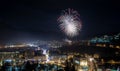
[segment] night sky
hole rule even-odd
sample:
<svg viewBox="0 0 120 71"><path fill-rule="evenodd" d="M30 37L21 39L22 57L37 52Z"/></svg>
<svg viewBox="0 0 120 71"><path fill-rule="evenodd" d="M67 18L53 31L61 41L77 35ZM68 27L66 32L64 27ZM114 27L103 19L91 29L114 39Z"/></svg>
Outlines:
<svg viewBox="0 0 120 71"><path fill-rule="evenodd" d="M112 1L108 0L104 1L106 0L0 0L0 42L2 43L14 41L22 42L20 41L46 40L61 40L65 38L66 38L65 34L61 31L58 25L59 25L57 21L58 18L61 14L61 10L71 8L75 10L77 10L80 15L80 18L82 22L82 28L79 35L77 37L73 37L73 38L82 39L88 39L92 37L99 36L106 34L113 35L111 34L116 34L120 31L119 26L120 28L120 5L118 0L118 2L113 0Z"/></svg>

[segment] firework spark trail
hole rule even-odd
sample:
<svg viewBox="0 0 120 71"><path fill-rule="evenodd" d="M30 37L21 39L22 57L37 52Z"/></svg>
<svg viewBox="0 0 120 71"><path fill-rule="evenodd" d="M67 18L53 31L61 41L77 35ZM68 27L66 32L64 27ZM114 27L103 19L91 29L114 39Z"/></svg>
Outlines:
<svg viewBox="0 0 120 71"><path fill-rule="evenodd" d="M67 9L65 10L64 10L62 14L58 19L58 22L59 20L61 30L68 36L72 37L78 35L80 30L81 30L81 22L79 18L80 15L79 15L77 11L75 11L72 9Z"/></svg>

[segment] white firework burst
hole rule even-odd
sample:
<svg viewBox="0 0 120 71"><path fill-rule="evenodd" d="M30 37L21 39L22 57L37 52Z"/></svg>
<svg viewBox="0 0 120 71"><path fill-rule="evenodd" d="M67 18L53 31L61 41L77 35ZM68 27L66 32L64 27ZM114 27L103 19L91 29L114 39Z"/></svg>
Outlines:
<svg viewBox="0 0 120 71"><path fill-rule="evenodd" d="M59 24L60 22L60 27L64 33L68 36L72 37L78 35L81 28L81 22L80 21L78 12L73 10L74 9L66 9L68 10L64 10L63 14L58 18Z"/></svg>

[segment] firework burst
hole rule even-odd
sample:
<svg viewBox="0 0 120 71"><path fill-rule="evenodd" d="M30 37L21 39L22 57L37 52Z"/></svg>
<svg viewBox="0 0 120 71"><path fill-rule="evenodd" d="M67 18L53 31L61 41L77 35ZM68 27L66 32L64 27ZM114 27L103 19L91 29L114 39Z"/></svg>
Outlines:
<svg viewBox="0 0 120 71"><path fill-rule="evenodd" d="M61 29L66 35L71 37L76 36L78 35L80 30L81 30L81 22L79 18L80 14L79 16L78 12L72 9L67 9L63 11L62 14L58 19L59 23L60 23L60 27Z"/></svg>

